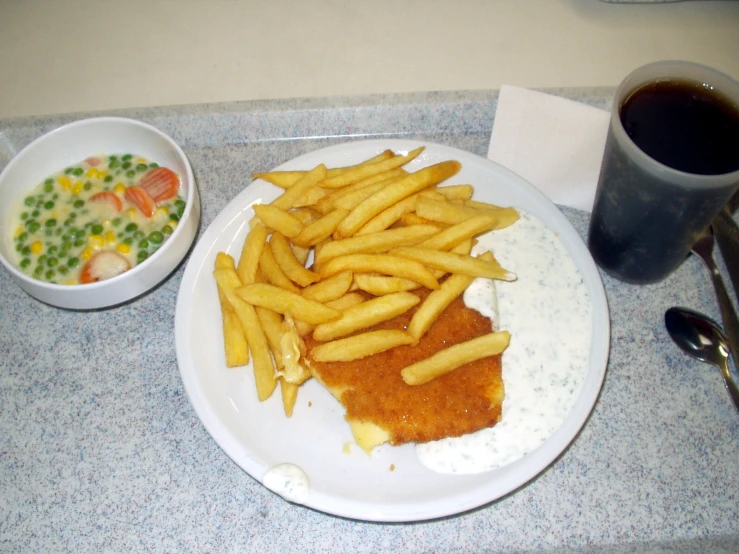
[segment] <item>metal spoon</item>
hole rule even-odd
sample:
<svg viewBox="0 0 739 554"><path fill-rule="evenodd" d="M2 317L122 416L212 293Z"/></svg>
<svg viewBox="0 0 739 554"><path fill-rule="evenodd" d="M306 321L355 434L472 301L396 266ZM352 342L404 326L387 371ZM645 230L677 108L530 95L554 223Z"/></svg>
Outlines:
<svg viewBox="0 0 739 554"><path fill-rule="evenodd" d="M718 367L730 396L737 410L739 410L739 390L733 380L729 371L728 357L732 352L725 336L718 325L704 315L686 308L673 307L667 310L664 317L667 330L675 343L684 351L690 355L702 361L710 363Z"/></svg>
<svg viewBox="0 0 739 554"><path fill-rule="evenodd" d="M692 248L692 252L703 260L710 272L721 313L724 326L729 344L733 352L739 353L739 319L735 310L720 273L713 257L714 237L709 227L702 234Z"/></svg>

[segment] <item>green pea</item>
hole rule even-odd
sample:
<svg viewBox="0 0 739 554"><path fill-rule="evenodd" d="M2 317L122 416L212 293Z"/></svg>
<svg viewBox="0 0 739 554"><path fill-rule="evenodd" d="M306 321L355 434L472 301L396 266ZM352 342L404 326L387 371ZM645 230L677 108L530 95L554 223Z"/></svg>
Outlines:
<svg viewBox="0 0 739 554"><path fill-rule="evenodd" d="M84 183L83 188L86 192L87 191L91 190L92 186L92 182L88 181Z"/></svg>
<svg viewBox="0 0 739 554"><path fill-rule="evenodd" d="M48 267L53 267L57 265L58 261L59 260L55 257L49 257L46 262Z"/></svg>
<svg viewBox="0 0 739 554"><path fill-rule="evenodd" d="M41 265L38 265L34 270L34 274L38 276L39 276L43 273L44 269Z"/></svg>
<svg viewBox="0 0 739 554"><path fill-rule="evenodd" d="M126 176L129 178L135 177L136 171L132 169L131 169L126 172Z"/></svg>
<svg viewBox="0 0 739 554"><path fill-rule="evenodd" d="M126 161L120 165L123 170L128 170L131 166L132 165L129 161Z"/></svg>
<svg viewBox="0 0 739 554"><path fill-rule="evenodd" d="M155 162L151 162L149 165L149 168L155 168L159 167L159 164Z"/></svg>
<svg viewBox="0 0 739 554"><path fill-rule="evenodd" d="M112 169L118 168L120 165L120 164L119 160L113 157L110 160L109 164L109 168Z"/></svg>
<svg viewBox="0 0 739 554"><path fill-rule="evenodd" d="M112 225L115 227L119 227L122 222L121 218L114 218L116 219L112 220Z"/></svg>
<svg viewBox="0 0 739 554"><path fill-rule="evenodd" d="M69 214L69 218L71 219L75 219L77 217L77 213L76 212L72 212Z"/></svg>
<svg viewBox="0 0 739 554"><path fill-rule="evenodd" d="M54 178L47 178L44 182L45 185L53 185L54 180L52 179Z"/></svg>
<svg viewBox="0 0 739 554"><path fill-rule="evenodd" d="M147 239L143 239L138 242L138 247L144 249L148 248L149 244L149 242Z"/></svg>
<svg viewBox="0 0 739 554"><path fill-rule="evenodd" d="M22 243L26 241L28 237L28 233L24 231L25 232L21 232L16 238L17 241Z"/></svg>
<svg viewBox="0 0 739 554"><path fill-rule="evenodd" d="M144 163L140 163L136 165L136 171L141 172L145 171L148 169L148 165Z"/></svg>
<svg viewBox="0 0 739 554"><path fill-rule="evenodd" d="M116 234L116 235L118 239L123 239L125 237L125 233L124 232L120 232Z"/></svg>
<svg viewBox="0 0 739 554"><path fill-rule="evenodd" d="M163 242L164 238L162 233L158 231L154 231L149 235L149 239L152 243L156 244L160 244Z"/></svg>
<svg viewBox="0 0 739 554"><path fill-rule="evenodd" d="M144 232L140 230L136 230L138 231L134 232L133 237L135 240L139 240L145 237L146 236Z"/></svg>
<svg viewBox="0 0 739 554"><path fill-rule="evenodd" d="M69 240L71 239L65 239L62 245L62 250L66 251L71 250L72 246L73 248L73 243Z"/></svg>
<svg viewBox="0 0 739 554"><path fill-rule="evenodd" d="M15 248L17 252L21 252L23 247L24 246L20 243L18 243Z"/></svg>
<svg viewBox="0 0 739 554"><path fill-rule="evenodd" d="M34 205L35 204L35 200L34 198L29 196L24 199L24 204L29 207Z"/></svg>
<svg viewBox="0 0 739 554"><path fill-rule="evenodd" d="M84 245L86 241L82 239L78 239L74 241L74 245L75 247L79 247Z"/></svg>
<svg viewBox="0 0 739 554"><path fill-rule="evenodd" d="M104 230L103 226L99 224L94 224L91 229L93 234L98 235L102 234Z"/></svg>
<svg viewBox="0 0 739 554"><path fill-rule="evenodd" d="M91 227L95 224L92 222L87 221L83 226L83 228L87 230L91 229Z"/></svg>
<svg viewBox="0 0 739 554"><path fill-rule="evenodd" d="M169 215L169 219L175 221L179 221L180 217L177 213L170 213Z"/></svg>
<svg viewBox="0 0 739 554"><path fill-rule="evenodd" d="M86 234L84 230L79 230L75 231L75 236L77 239L81 239L85 237Z"/></svg>
<svg viewBox="0 0 739 554"><path fill-rule="evenodd" d="M81 176L84 172L84 171L81 167L77 167L72 171L73 175L77 176Z"/></svg>
<svg viewBox="0 0 739 554"><path fill-rule="evenodd" d="M59 194L58 193L54 193L51 198L53 199L51 200L57 200L59 198Z"/></svg>
<svg viewBox="0 0 739 554"><path fill-rule="evenodd" d="M140 250L137 254L137 263L140 263L147 259L148 255L148 253L144 250Z"/></svg>
<svg viewBox="0 0 739 554"><path fill-rule="evenodd" d="M31 251L31 250L30 246L27 245L22 248L21 253L26 256L30 255Z"/></svg>
<svg viewBox="0 0 739 554"><path fill-rule="evenodd" d="M103 182L109 183L113 181L113 177L110 175L106 175L103 180L105 181Z"/></svg>
<svg viewBox="0 0 739 554"><path fill-rule="evenodd" d="M180 207L184 207L186 203L181 198L180 200L179 198L175 200L174 205L179 208Z"/></svg>
<svg viewBox="0 0 739 554"><path fill-rule="evenodd" d="M55 205L53 201L48 201L44 203L44 208L47 210L51 210L53 209Z"/></svg>
<svg viewBox="0 0 739 554"><path fill-rule="evenodd" d="M34 217L38 217L40 215L40 211L38 210L33 210L31 214L33 218Z"/></svg>
<svg viewBox="0 0 739 554"><path fill-rule="evenodd" d="M69 270L68 269L67 267L62 265L57 268L58 273L62 275L67 275Z"/></svg>
<svg viewBox="0 0 739 554"><path fill-rule="evenodd" d="M49 193L53 191L53 184L51 183L46 183L43 188L44 192Z"/></svg>
<svg viewBox="0 0 739 554"><path fill-rule="evenodd" d="M52 245L47 249L47 253L50 255L55 255L58 251L58 246L56 245Z"/></svg>
<svg viewBox="0 0 739 554"><path fill-rule="evenodd" d="M185 208L184 206L181 206L177 208L177 215L181 218L184 212Z"/></svg>
<svg viewBox="0 0 739 554"><path fill-rule="evenodd" d="M25 269L29 267L31 263L31 260L28 258L23 258L25 259L21 260L20 265L21 268Z"/></svg>
<svg viewBox="0 0 739 554"><path fill-rule="evenodd" d="M47 228L50 228L56 226L57 222L56 219L52 218L51 218L47 220L46 220L44 224Z"/></svg>
<svg viewBox="0 0 739 554"><path fill-rule="evenodd" d="M44 232L44 236L49 237L53 236L53 229L51 228L47 228Z"/></svg>
<svg viewBox="0 0 739 554"><path fill-rule="evenodd" d="M78 209L83 207L84 205L84 201L80 199L78 199L74 201L73 206Z"/></svg>
<svg viewBox="0 0 739 554"><path fill-rule="evenodd" d="M41 265L45 264L45 263L48 257L44 254L43 254L39 256L37 260L40 266Z"/></svg>
<svg viewBox="0 0 739 554"><path fill-rule="evenodd" d="M63 224L65 227L69 227L73 225L74 221L73 219L69 219L69 218L65 220Z"/></svg>
<svg viewBox="0 0 739 554"><path fill-rule="evenodd" d="M68 253L66 250L61 250L63 251L60 251L57 257L61 259L62 259L67 257Z"/></svg>
<svg viewBox="0 0 739 554"><path fill-rule="evenodd" d="M133 223L129 223L125 228L125 230L127 233L131 233L135 232L138 228L137 224Z"/></svg>
<svg viewBox="0 0 739 554"><path fill-rule="evenodd" d="M55 271L52 269L48 269L45 274L45 278L48 280L51 280L55 275Z"/></svg>
<svg viewBox="0 0 739 554"><path fill-rule="evenodd" d="M123 242L129 246L133 244L134 240L132 237L126 237Z"/></svg>
<svg viewBox="0 0 739 554"><path fill-rule="evenodd" d="M127 161L133 158L132 154L126 154L121 157L121 158L123 161Z"/></svg>
<svg viewBox="0 0 739 554"><path fill-rule="evenodd" d="M28 229L30 233L35 233L39 231L41 225L37 221L33 221L28 225Z"/></svg>
<svg viewBox="0 0 739 554"><path fill-rule="evenodd" d="M73 168L71 167L69 167L64 170L65 175L71 174L73 170Z"/></svg>
<svg viewBox="0 0 739 554"><path fill-rule="evenodd" d="M74 268L78 266L79 264L79 258L75 257L70 257L67 261L66 263L69 268Z"/></svg>
<svg viewBox="0 0 739 554"><path fill-rule="evenodd" d="M169 225L165 225L164 227L163 225L161 232L165 235L171 235L173 231L173 228Z"/></svg>
<svg viewBox="0 0 739 554"><path fill-rule="evenodd" d="M29 216L28 212L22 212L20 216L21 220L26 220Z"/></svg>

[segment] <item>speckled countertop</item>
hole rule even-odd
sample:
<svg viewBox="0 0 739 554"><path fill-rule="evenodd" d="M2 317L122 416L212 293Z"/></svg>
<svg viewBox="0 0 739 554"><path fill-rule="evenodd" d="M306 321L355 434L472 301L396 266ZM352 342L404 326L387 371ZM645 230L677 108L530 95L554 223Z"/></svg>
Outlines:
<svg viewBox="0 0 739 554"><path fill-rule="evenodd" d="M489 552L737 552L739 543L739 419L716 370L689 359L671 343L662 323L665 308L681 304L719 316L705 268L690 258L672 277L660 284L637 288L604 277L612 319L611 357L601 396L587 424L569 449L535 480L512 494L473 512L427 523L384 525L350 521L291 505L261 486L228 458L201 425L184 392L174 353L174 312L183 265L154 291L130 304L99 312L79 313L50 308L24 294L4 271L0 273L0 546L2 552ZM202 230L249 181L248 175L320 147L355 138L384 137L422 138L486 155L498 94L485 91L203 105L113 112L150 122L176 138L191 159L202 197ZM62 123L91 114L0 121L0 167L25 143ZM609 105L611 89L567 89L549 91L601 106ZM565 213L582 234L588 225L586 213L569 210Z"/></svg>

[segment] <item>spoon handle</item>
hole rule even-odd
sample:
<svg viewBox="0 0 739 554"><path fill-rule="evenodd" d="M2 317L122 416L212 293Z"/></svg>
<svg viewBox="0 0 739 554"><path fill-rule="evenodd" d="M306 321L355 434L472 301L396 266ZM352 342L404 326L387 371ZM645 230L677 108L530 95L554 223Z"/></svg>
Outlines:
<svg viewBox="0 0 739 554"><path fill-rule="evenodd" d="M735 293L739 295L739 228L728 210L724 208L714 220L712 224L712 229L728 271L731 282Z"/></svg>
<svg viewBox="0 0 739 554"><path fill-rule="evenodd" d="M728 341L732 352L735 356L739 355L739 319L735 310L734 310L732 302L716 265L711 258L709 264L707 261L721 313L724 326Z"/></svg>
<svg viewBox="0 0 739 554"><path fill-rule="evenodd" d="M739 389L731 377L729 369L728 358L726 358L719 366L720 371L726 388L734 404L735 408L739 411Z"/></svg>

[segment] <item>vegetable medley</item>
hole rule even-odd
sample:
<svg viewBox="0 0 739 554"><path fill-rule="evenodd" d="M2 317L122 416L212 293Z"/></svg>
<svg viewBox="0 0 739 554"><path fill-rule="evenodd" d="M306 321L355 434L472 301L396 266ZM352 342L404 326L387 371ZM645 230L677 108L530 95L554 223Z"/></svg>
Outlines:
<svg viewBox="0 0 739 554"><path fill-rule="evenodd" d="M185 203L180 194L180 179L176 173L153 162L131 154L92 157L48 177L24 198L17 210L13 231L18 267L30 277L58 284L85 284L112 277L144 261L158 249L174 231L184 211Z"/></svg>

